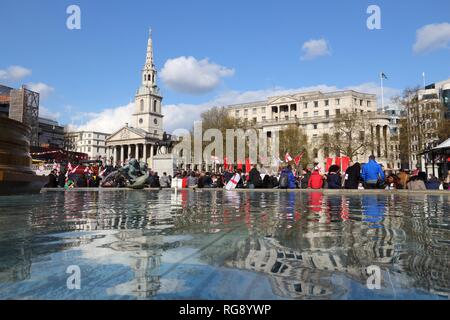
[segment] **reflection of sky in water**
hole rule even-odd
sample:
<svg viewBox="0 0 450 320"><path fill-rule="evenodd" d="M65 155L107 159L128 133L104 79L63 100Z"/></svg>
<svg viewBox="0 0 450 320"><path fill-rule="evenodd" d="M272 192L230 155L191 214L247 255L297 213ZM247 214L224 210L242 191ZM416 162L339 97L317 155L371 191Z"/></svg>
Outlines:
<svg viewBox="0 0 450 320"><path fill-rule="evenodd" d="M237 193L181 191L183 192L95 192L51 193L26 197L5 197L0 199L0 299L300 299L445 299L450 291L449 255L450 251L449 222L449 196L403 195L325 195L321 193L259 192ZM382 290L368 290L365 284L368 276L364 269L370 265L378 265L382 271ZM81 290L68 290L66 268L77 264L81 269Z"/></svg>

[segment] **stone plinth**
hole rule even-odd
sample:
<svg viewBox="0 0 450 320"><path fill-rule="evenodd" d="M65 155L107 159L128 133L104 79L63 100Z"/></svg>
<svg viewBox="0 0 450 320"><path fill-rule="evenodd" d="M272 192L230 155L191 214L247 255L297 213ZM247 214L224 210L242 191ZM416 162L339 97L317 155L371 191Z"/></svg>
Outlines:
<svg viewBox="0 0 450 320"><path fill-rule="evenodd" d="M173 154L160 154L153 157L153 162L151 167L152 171L158 172L158 176L162 176L163 172L166 172L168 176L169 175L173 176L176 166L175 160Z"/></svg>

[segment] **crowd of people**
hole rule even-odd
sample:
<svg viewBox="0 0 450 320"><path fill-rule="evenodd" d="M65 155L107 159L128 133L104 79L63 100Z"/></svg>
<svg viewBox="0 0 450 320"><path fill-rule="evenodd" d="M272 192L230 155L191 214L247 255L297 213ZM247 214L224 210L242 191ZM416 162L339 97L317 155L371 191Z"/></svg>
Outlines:
<svg viewBox="0 0 450 320"><path fill-rule="evenodd" d="M350 162L348 167L343 173L338 165L331 165L325 173L317 162L310 167L300 171L294 169L287 164L274 173L265 172L264 169L259 170L257 165L253 165L248 172L243 172L240 168L234 171L226 170L221 173L213 173L202 171L176 171L173 177L165 172L161 175L149 169L145 183L145 187L156 188L170 188L175 186L185 188L223 188L238 174L240 179L235 182L235 188L240 189L246 188L251 189L358 189L383 189L394 190L398 189L419 190L450 190L449 177L445 180L440 180L433 176L429 176L418 168L412 172L402 170L397 174L386 174L380 164L376 160L374 156L370 156L369 161L362 165L357 162ZM64 170L52 170L49 176L49 181L46 187L51 188L102 187L102 180L111 173L120 170L120 167L113 167L109 166L98 170L90 170L82 174L69 174ZM126 176L121 179L116 179L114 187L127 187Z"/></svg>
<svg viewBox="0 0 450 320"><path fill-rule="evenodd" d="M241 177L237 183L236 188L240 189L244 188L253 189L271 189L275 188L284 189L381 189L395 190L397 189L420 190L450 190L448 178L441 181L437 177L431 176L427 177L426 173L417 169L412 172L406 170L402 170L397 174L386 174L381 166L376 160L374 156L370 156L369 161L363 165L356 162L350 162L348 167L343 173L338 165L331 165L325 173L317 162L310 168L299 171L295 170L289 165L282 167L276 174L262 173L258 170L258 166L254 165L248 173L244 173L242 170L226 171L222 174L212 174L208 172L186 171L176 173L174 177L180 179L185 179L186 182L185 187L194 188L223 188L233 177L237 173Z"/></svg>

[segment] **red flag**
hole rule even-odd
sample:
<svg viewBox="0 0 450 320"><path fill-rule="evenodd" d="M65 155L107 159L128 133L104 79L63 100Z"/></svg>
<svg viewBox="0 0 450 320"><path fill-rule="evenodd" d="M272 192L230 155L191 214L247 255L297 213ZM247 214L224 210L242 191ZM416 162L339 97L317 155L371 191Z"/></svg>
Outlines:
<svg viewBox="0 0 450 320"><path fill-rule="evenodd" d="M248 174L250 171L251 170L251 166L250 159L247 158L246 161L245 165L246 167L246 173Z"/></svg>
<svg viewBox="0 0 450 320"><path fill-rule="evenodd" d="M327 158L326 165L326 171L327 173L329 169L333 162L333 159L331 158Z"/></svg>
<svg viewBox="0 0 450 320"><path fill-rule="evenodd" d="M243 165L241 161L238 160L237 168L238 170L242 170L243 169Z"/></svg>
<svg viewBox="0 0 450 320"><path fill-rule="evenodd" d="M335 165L337 165L340 169L341 165L341 157L336 157L335 160Z"/></svg>
<svg viewBox="0 0 450 320"><path fill-rule="evenodd" d="M285 160L287 163L293 160L289 153L286 153L285 158Z"/></svg>
<svg viewBox="0 0 450 320"><path fill-rule="evenodd" d="M228 159L226 156L224 159L224 168L227 168L227 164L228 166L227 161L228 163Z"/></svg>
<svg viewBox="0 0 450 320"><path fill-rule="evenodd" d="M304 152L302 153L296 157L295 158L295 162L296 166L298 166L304 154Z"/></svg>
<svg viewBox="0 0 450 320"><path fill-rule="evenodd" d="M232 172L234 170L233 165L234 164L229 164L229 166L228 170Z"/></svg>
<svg viewBox="0 0 450 320"><path fill-rule="evenodd" d="M347 169L349 165L350 159L349 157L342 157L342 170L344 173Z"/></svg>

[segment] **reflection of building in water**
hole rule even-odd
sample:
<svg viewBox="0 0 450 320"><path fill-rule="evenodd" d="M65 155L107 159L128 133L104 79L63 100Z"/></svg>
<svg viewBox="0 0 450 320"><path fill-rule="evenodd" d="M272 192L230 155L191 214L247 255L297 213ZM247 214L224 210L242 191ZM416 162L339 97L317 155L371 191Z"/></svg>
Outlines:
<svg viewBox="0 0 450 320"><path fill-rule="evenodd" d="M30 277L31 273L31 257L32 259L31 249L25 245L19 244L19 247L14 246L13 250L2 250L2 255L7 254L4 258L0 259L0 283L16 282L31 278Z"/></svg>
<svg viewBox="0 0 450 320"><path fill-rule="evenodd" d="M249 238L237 244L239 254L233 259L225 261L227 266L268 274L274 291L277 295L288 298L330 298L331 295L339 295L345 292L344 288L331 283L331 275L335 271L351 272L360 277L363 271L361 268L356 268L349 266L339 254L334 254L330 252L310 251L301 252L297 250L292 250L288 247L284 247L275 239L266 237L257 239L253 238Z"/></svg>
<svg viewBox="0 0 450 320"><path fill-rule="evenodd" d="M113 290L120 291L124 288L126 294L132 294L138 298L148 298L156 295L160 287L160 275L155 275L155 271L159 268L161 261L163 241L163 237L158 235L146 235L143 230L129 230L125 231L120 231L115 235L119 240L108 245L112 249L117 251L129 253L130 265L134 273L134 277L131 281L119 285Z"/></svg>

